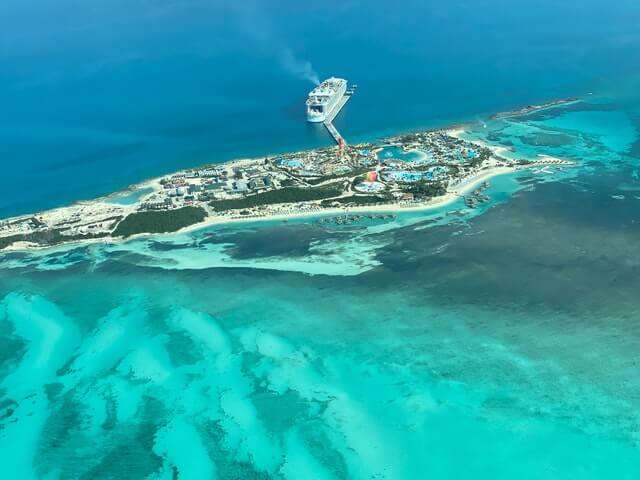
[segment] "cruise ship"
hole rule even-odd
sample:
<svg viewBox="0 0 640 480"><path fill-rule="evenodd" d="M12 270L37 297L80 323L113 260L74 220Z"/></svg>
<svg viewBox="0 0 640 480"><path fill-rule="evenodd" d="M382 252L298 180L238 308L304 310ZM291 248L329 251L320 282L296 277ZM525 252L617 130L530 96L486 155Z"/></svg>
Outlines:
<svg viewBox="0 0 640 480"><path fill-rule="evenodd" d="M338 78L332 77L324 81L310 92L306 102L307 108L307 120L310 122L323 122L333 109L341 98L345 95L347 88L347 80Z"/></svg>

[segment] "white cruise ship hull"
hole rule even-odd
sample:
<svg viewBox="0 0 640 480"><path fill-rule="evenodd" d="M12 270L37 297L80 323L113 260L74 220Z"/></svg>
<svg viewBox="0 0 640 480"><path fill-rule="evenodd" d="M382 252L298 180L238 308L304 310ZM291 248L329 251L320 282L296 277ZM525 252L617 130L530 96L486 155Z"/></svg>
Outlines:
<svg viewBox="0 0 640 480"><path fill-rule="evenodd" d="M307 121L313 123L319 123L323 122L326 118L325 114L319 115L316 114L314 115L307 113Z"/></svg>
<svg viewBox="0 0 640 480"><path fill-rule="evenodd" d="M306 103L307 107L307 119L309 122L316 123L324 122L332 113L334 109L346 92L347 84L347 80L332 77L324 81L310 92Z"/></svg>

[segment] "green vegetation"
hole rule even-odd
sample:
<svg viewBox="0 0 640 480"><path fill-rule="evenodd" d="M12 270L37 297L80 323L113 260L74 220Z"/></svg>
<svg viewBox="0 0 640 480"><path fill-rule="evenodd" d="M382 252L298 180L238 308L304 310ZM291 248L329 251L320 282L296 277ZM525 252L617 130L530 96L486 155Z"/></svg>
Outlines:
<svg viewBox="0 0 640 480"><path fill-rule="evenodd" d="M397 141L401 143L411 143L420 140L420 135L417 133L409 133L401 136L397 138Z"/></svg>
<svg viewBox="0 0 640 480"><path fill-rule="evenodd" d="M484 161L489 159L492 155L492 151L487 148L482 148L479 152L475 157L468 161L467 165L472 168L479 167Z"/></svg>
<svg viewBox="0 0 640 480"><path fill-rule="evenodd" d="M9 237L4 237L0 238L0 250L6 248L11 245L20 240L20 235L13 235Z"/></svg>
<svg viewBox="0 0 640 480"><path fill-rule="evenodd" d="M343 192L342 182L336 182L331 184L316 188L299 188L289 187L248 196L240 199L214 201L209 204L217 211L221 211L243 209L264 205L302 202L320 200L337 196Z"/></svg>
<svg viewBox="0 0 640 480"><path fill-rule="evenodd" d="M204 192L206 193L201 193L197 196L197 200L203 202L213 199L213 197L211 194Z"/></svg>
<svg viewBox="0 0 640 480"><path fill-rule="evenodd" d="M311 185L316 185L322 183L326 181L335 179L348 177L362 175L366 173L372 169L368 168L358 168L346 173L329 175L321 177L306 179L306 182Z"/></svg>
<svg viewBox="0 0 640 480"><path fill-rule="evenodd" d="M460 166L454 163L440 162L436 162L438 163L433 163L425 165L420 165L413 167L413 170L425 172L437 167L442 167L446 168L449 174L455 175L460 171Z"/></svg>
<svg viewBox="0 0 640 480"><path fill-rule="evenodd" d="M366 175L362 174L353 179L350 184L350 188L353 189L360 183L366 180Z"/></svg>
<svg viewBox="0 0 640 480"><path fill-rule="evenodd" d="M0 238L0 250L4 249L18 242L27 242L36 244L40 246L50 246L66 242L100 238L108 236L108 233L100 233L81 235L64 235L61 230L57 229L20 235L16 235Z"/></svg>
<svg viewBox="0 0 640 480"><path fill-rule="evenodd" d="M361 196L353 195L351 196L338 198L327 200L323 200L320 204L324 207L330 207L335 204L344 204L365 205L369 205L378 203L382 203L390 201L390 198L372 195L365 195Z"/></svg>
<svg viewBox="0 0 640 480"><path fill-rule="evenodd" d="M442 182L433 182L421 180L412 185L407 191L413 194L415 198L431 198L444 195L447 190L445 184Z"/></svg>
<svg viewBox="0 0 640 480"><path fill-rule="evenodd" d="M144 233L157 233L174 232L184 227L202 222L207 216L206 211L200 207L184 207L176 210L139 212L128 215L122 222L120 222L113 233L114 236L120 236L127 237L135 234Z"/></svg>
<svg viewBox="0 0 640 480"><path fill-rule="evenodd" d="M19 234L6 237L0 238L0 250L4 249L18 242L28 242L43 247L55 245L60 243L108 237L109 232L69 235L64 233L68 228L58 228L54 229L35 232L24 234ZM119 222L123 217L121 216L112 216L101 221L105 222L110 221ZM45 224L33 217L30 222L37 226L45 226ZM80 221L72 221L61 223L60 226L65 226L74 224Z"/></svg>
<svg viewBox="0 0 640 480"><path fill-rule="evenodd" d="M14 243L19 241L24 240L24 236L20 235L14 235L12 236L0 238L0 250L1 250L8 247Z"/></svg>

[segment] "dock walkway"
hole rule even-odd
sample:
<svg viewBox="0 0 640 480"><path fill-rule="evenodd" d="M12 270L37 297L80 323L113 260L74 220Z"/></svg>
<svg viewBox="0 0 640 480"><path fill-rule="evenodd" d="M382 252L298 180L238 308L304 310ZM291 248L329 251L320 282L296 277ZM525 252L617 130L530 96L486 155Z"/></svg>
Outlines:
<svg viewBox="0 0 640 480"><path fill-rule="evenodd" d="M325 121L324 124L328 131L334 139L339 146L342 142L342 145L346 145L344 138L339 132L333 124Z"/></svg>
<svg viewBox="0 0 640 480"><path fill-rule="evenodd" d="M325 121L323 122L325 126L338 145L346 145L346 142L344 138L338 131L333 124L333 121L344 106L351 97L351 94L345 94L338 102L335 106L333 110L327 115Z"/></svg>

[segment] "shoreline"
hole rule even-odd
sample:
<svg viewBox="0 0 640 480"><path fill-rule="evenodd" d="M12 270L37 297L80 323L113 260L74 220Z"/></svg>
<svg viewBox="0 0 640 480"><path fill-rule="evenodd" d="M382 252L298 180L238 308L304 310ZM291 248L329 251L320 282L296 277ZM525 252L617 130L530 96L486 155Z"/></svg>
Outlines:
<svg viewBox="0 0 640 480"><path fill-rule="evenodd" d="M136 234L126 238L106 236L105 237L66 241L51 245L38 245L27 242L16 242L0 251L0 255L7 253L42 251L58 248L98 244L117 244L164 235L180 235L216 226L258 222L282 222L292 219L323 217L330 215L341 215L347 213L395 213L429 211L444 207L456 202L466 193L472 190L482 183L494 177L517 172L519 168L500 166L486 169L479 172L479 174L464 180L454 187L444 195L422 203L402 203L346 207L342 208L332 207L314 209L310 211L289 212L258 216L210 216L202 222L184 227L173 232L143 233Z"/></svg>
<svg viewBox="0 0 640 480"><path fill-rule="evenodd" d="M491 150L496 156L504 158L509 158L507 154L512 154L516 152L508 147L504 146L499 146L495 145L483 140L473 139L473 142ZM455 138L459 139L464 140L463 134L467 131L461 126L457 126L450 129L445 130L449 135Z"/></svg>
<svg viewBox="0 0 640 480"><path fill-rule="evenodd" d="M217 212L207 205L200 206L206 216L204 221L186 226L173 231L137 233L129 236L112 236L115 227L125 218L140 211L140 205L146 202L152 202L156 196L162 194L166 175L149 178L131 184L124 189L89 200L79 200L69 205L29 214L0 219L0 226L9 231L7 235L0 236L0 240L7 238L9 242L0 252L8 252L42 250L69 245L85 245L97 243L118 243L145 236L180 234L218 225L253 222L274 221L286 221L290 219L343 214L347 212L371 213L378 212L390 213L412 211L425 211L441 208L454 202L477 185L495 176L517 171L523 168L510 155L515 153L512 149L477 139L468 140L463 137L473 126L472 122L452 124L445 128L424 130L419 133L441 132L458 140L469 141L492 152L491 160L475 172L468 172L466 177L456 178L443 195L419 201L407 199L386 203L349 206L323 206L315 202L299 202L303 207L294 208L295 202L267 204L274 210L266 213L254 212L243 216L239 211L230 210L231 214ZM11 232L13 226L22 222L29 223L55 224L75 227L79 233L68 240L60 237L42 242L37 240L33 241L24 234ZM219 163L206 163L198 168L232 170L236 168L246 168L266 161L267 157L235 159ZM522 114L581 101L579 97L551 101L540 105L493 115L489 118ZM380 138L370 143L358 143L351 146L355 148L368 147L415 133L397 133L391 136ZM306 155L331 150L332 146L286 153L286 155ZM147 190L130 203L118 203L116 199ZM86 218L95 218L95 225L84 227ZM177 177L189 170L178 170L168 174ZM548 155L542 160L553 160ZM109 221L114 223L109 229Z"/></svg>
<svg viewBox="0 0 640 480"><path fill-rule="evenodd" d="M107 203L116 197L134 192L159 183L162 178L190 168L200 168L240 165L249 162L254 162L261 158L290 154L291 150L276 150L253 157L231 158L208 162L177 170L170 170L132 183L119 190L91 198L78 199L68 204L55 206L38 211L0 217L0 223L36 216L62 209L100 202ZM465 127L473 125L476 121L469 120L443 124L438 127L423 128L417 127L404 130L377 134L373 134L365 140L356 142L352 145L371 143L377 140L383 140L421 132L434 132L438 131L453 132L464 131ZM527 109L545 110L583 101L584 95L562 99L550 100L539 105L534 105L518 109L488 114L483 117L487 120L498 118L503 115L508 117L512 116L525 115L532 113ZM302 154L323 149L332 148L331 144L326 146L306 148L295 152ZM488 148L496 148L488 144L482 144ZM477 139L473 142L483 143Z"/></svg>

